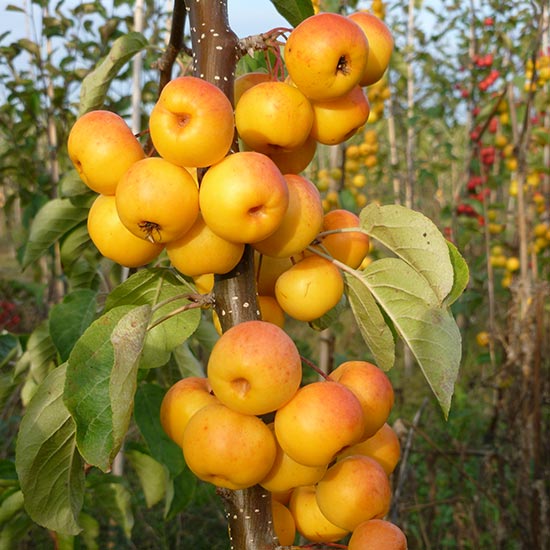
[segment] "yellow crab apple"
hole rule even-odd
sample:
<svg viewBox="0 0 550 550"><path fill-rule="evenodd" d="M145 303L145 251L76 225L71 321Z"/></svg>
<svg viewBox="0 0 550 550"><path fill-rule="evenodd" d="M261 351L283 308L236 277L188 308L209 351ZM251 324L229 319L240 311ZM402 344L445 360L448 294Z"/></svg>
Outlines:
<svg viewBox="0 0 550 550"><path fill-rule="evenodd" d="M215 395L226 406L245 414L260 415L274 411L289 401L297 391L301 381L301 359L295 344L283 329L270 322L258 320L254 320L239 323L223 333L212 349L207 366L207 375Z"/></svg>
<svg viewBox="0 0 550 550"><path fill-rule="evenodd" d="M359 26L347 17L333 13L320 13L303 20L290 34L284 48L284 59L290 78L295 86L309 98L315 100L333 99L345 94L358 84L364 72L368 58L369 46L366 36Z"/></svg>
<svg viewBox="0 0 550 550"><path fill-rule="evenodd" d="M207 225L219 236L231 242L252 243L265 239L278 228L288 207L289 195L287 183L280 171L270 158L260 153L251 151L233 153L208 169L201 182L199 198L202 215Z"/></svg>
<svg viewBox="0 0 550 550"><path fill-rule="evenodd" d="M230 150L234 137L234 123L233 108L230 101L219 88L203 79L191 76L181 76L170 81L163 89L151 113L149 120L150 135L155 148L162 157L176 165L184 167L207 167L220 161Z"/></svg>
<svg viewBox="0 0 550 550"><path fill-rule="evenodd" d="M317 148L317 142L310 133L305 142L300 146L291 150L273 150L267 153L283 174L298 174L302 172L309 166L315 155Z"/></svg>
<svg viewBox="0 0 550 550"><path fill-rule="evenodd" d="M181 447L183 442L183 433L191 417L199 410L207 405L219 403L217 399L211 392L211 388L208 380L204 377L193 376L184 378L178 381L171 386L166 393L161 403L160 414L160 422L166 434L177 444Z"/></svg>
<svg viewBox="0 0 550 550"><path fill-rule="evenodd" d="M273 152L292 150L304 144L309 135L313 122L313 111L309 100L296 88L280 81L271 81L257 84L243 93L235 109L235 123L239 136L250 149L266 154Z"/></svg>
<svg viewBox="0 0 550 550"><path fill-rule="evenodd" d="M195 181L188 171L159 157L149 157L134 163L126 172L118 184L116 192L116 208L122 222L134 235L155 242L166 243L179 238L194 224L199 212L199 192Z"/></svg>
<svg viewBox="0 0 550 550"><path fill-rule="evenodd" d="M284 452L295 461L306 466L325 466L345 447L361 440L364 432L364 420L362 408L357 398L350 389L339 383L331 381L322 381L308 384L300 388L290 401L276 410L274 424L276 438Z"/></svg>
<svg viewBox="0 0 550 550"><path fill-rule="evenodd" d="M291 258L278 258L262 255L258 252L254 250L254 260L256 284L259 295L275 296L275 287L277 278L284 272L294 265Z"/></svg>
<svg viewBox="0 0 550 550"><path fill-rule="evenodd" d="M335 99L311 101L314 113L311 134L318 142L328 145L335 145L348 140L367 122L370 112L370 105L366 94L360 86L356 86L347 93Z"/></svg>
<svg viewBox="0 0 550 550"><path fill-rule="evenodd" d="M276 535L281 546L291 546L295 540L296 532L296 528L294 518L287 506L277 500L273 499L271 500L273 527Z"/></svg>
<svg viewBox="0 0 550 550"><path fill-rule="evenodd" d="M184 431L182 448L185 460L189 468L198 478L218 486L234 490L245 489L257 484L270 470L275 458L276 446L274 437L268 426L257 416L239 413L221 404L212 404L198 410L190 419Z"/></svg>
<svg viewBox="0 0 550 550"><path fill-rule="evenodd" d="M207 226L200 212L194 224L182 237L167 244L166 249L168 257L175 268L183 274L193 277L210 273L215 274L223 274L228 272L236 266L240 260L244 251L244 244L230 242L217 235Z"/></svg>
<svg viewBox="0 0 550 550"><path fill-rule="evenodd" d="M359 83L362 86L370 86L381 79L389 64L393 49L394 41L391 32L382 19L367 11L360 11L351 14L347 17L358 24L365 34L369 44L369 51L366 66L363 74Z"/></svg>
<svg viewBox="0 0 550 550"><path fill-rule="evenodd" d="M314 239L319 232L323 224L323 210L321 196L315 185L305 177L294 174L286 174L284 177L287 183L289 194L289 203L281 223L274 233L265 239L254 244L254 248L262 254L277 257L289 257L297 254L304 250Z"/></svg>
<svg viewBox="0 0 550 550"><path fill-rule="evenodd" d="M118 182L126 171L136 162L144 158L145 154L139 142L122 117L115 113L105 110L93 110L79 117L70 130L67 144L69 156L81 178L88 187L100 194L114 195Z"/></svg>

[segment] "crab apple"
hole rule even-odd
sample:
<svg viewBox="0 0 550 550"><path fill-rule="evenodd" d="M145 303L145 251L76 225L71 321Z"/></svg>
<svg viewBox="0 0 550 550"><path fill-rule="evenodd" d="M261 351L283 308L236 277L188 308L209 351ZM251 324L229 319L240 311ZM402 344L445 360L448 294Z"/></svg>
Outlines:
<svg viewBox="0 0 550 550"><path fill-rule="evenodd" d="M369 44L369 51L365 69L359 83L362 86L370 86L381 79L389 64L394 45L394 41L391 32L382 19L367 11L358 11L347 16L362 29L366 36Z"/></svg>
<svg viewBox="0 0 550 550"><path fill-rule="evenodd" d="M361 522L385 516L389 510L391 498L391 489L388 477L380 464L370 457L356 455L345 458L330 466L316 487L316 498L319 508L329 521L342 528L352 532Z"/></svg>
<svg viewBox="0 0 550 550"><path fill-rule="evenodd" d="M118 114L104 110L93 110L83 115L75 122L70 131L67 144L69 156L83 182L90 188L100 194L113 195L120 179L130 166L145 157L142 147L126 123Z"/></svg>
<svg viewBox="0 0 550 550"><path fill-rule="evenodd" d="M320 13L303 20L290 34L284 48L284 59L291 81L309 98L315 100L333 99L345 94L358 84L363 75L367 62L369 46L366 36L359 26L347 17L333 13Z"/></svg>
<svg viewBox="0 0 550 550"><path fill-rule="evenodd" d="M304 143L300 146L291 150L273 150L267 153L283 174L298 174L306 169L314 158L317 148L317 142L310 134Z"/></svg>
<svg viewBox="0 0 550 550"><path fill-rule="evenodd" d="M288 187L286 181L274 162L265 155L250 150L232 154L208 169L201 182L199 198L201 211L206 224L219 236L231 242L252 243L265 239L278 228L288 207L289 197Z"/></svg>
<svg viewBox="0 0 550 550"><path fill-rule="evenodd" d="M292 459L281 447L277 441L277 451L274 463L271 469L265 478L260 483L264 488L273 493L282 493L299 486L313 485L321 479L328 468L327 464L319 466L309 466L301 464ZM269 427L273 427L272 423Z"/></svg>
<svg viewBox="0 0 550 550"><path fill-rule="evenodd" d="M348 361L341 364L329 375L331 379L337 381L350 389L356 396L361 404L365 419L365 427L364 438L373 436L384 424L387 420L394 403L394 392L390 381L386 374L377 366L365 361Z"/></svg>
<svg viewBox="0 0 550 550"><path fill-rule="evenodd" d="M289 257L297 254L304 250L314 239L321 229L323 222L323 208L320 194L316 186L309 180L303 176L292 174L288 174L284 176L287 183L289 194L289 203L281 223L274 233L265 239L254 244L254 248L262 254L277 257Z"/></svg>
<svg viewBox="0 0 550 550"><path fill-rule="evenodd" d="M257 295L258 306L260 311L261 319L274 324L281 328L284 328L285 322L285 314L275 298L273 296L261 295Z"/></svg>
<svg viewBox="0 0 550 550"><path fill-rule="evenodd" d="M364 431L364 420L362 408L357 398L352 391L340 383L332 381L321 381L308 384L300 388L291 400L277 410L275 414L274 425L277 440L285 453L298 463L308 466L322 466L327 464L345 447L361 441Z"/></svg>
<svg viewBox="0 0 550 550"><path fill-rule="evenodd" d="M253 320L240 323L232 327L223 334L213 347L207 365L207 372L210 383L217 398L228 407L245 414L260 415L274 411L289 401L298 390L301 380L301 361L299 353L292 339L280 327L265 321Z"/></svg>
<svg viewBox="0 0 550 550"><path fill-rule="evenodd" d="M257 288L259 295L275 296L275 286L278 277L287 270L294 265L291 258L276 258L259 254L260 253L254 250L254 259Z"/></svg>
<svg viewBox="0 0 550 550"><path fill-rule="evenodd" d="M331 233L323 237L320 249L326 249L332 257L355 269L359 267L370 249L370 240L369 236L359 231L348 231L352 228L359 228L361 224L358 216L352 212L344 209L337 209L327 212L324 216L322 231L334 231L342 229L347 231Z"/></svg>
<svg viewBox="0 0 550 550"><path fill-rule="evenodd" d="M390 425L385 423L374 435L362 441L344 449L336 458L339 459L353 455L361 455L368 456L374 459L381 465L388 476L393 472L400 458L401 449L399 439L397 435Z"/></svg>
<svg viewBox="0 0 550 550"><path fill-rule="evenodd" d="M313 122L313 110L309 100L295 87L280 81L272 81L258 84L244 92L235 108L235 123L239 136L250 149L266 154L281 150L286 151L294 149L304 144L309 135Z"/></svg>
<svg viewBox="0 0 550 550"><path fill-rule="evenodd" d="M142 266L149 263L159 256L163 249L164 245L147 241L131 233L122 223L116 210L115 197L111 195L98 195L91 207L88 214L87 223L88 232L93 243L103 256L121 265L129 268Z"/></svg>
<svg viewBox="0 0 550 550"><path fill-rule="evenodd" d="M361 523L354 529L352 534L348 543L348 550L407 550L408 546L406 537L402 530L396 525L388 521L380 519L372 519Z"/></svg>
<svg viewBox="0 0 550 550"><path fill-rule="evenodd" d="M301 260L280 275L277 279L275 286L275 296L284 311L296 320L309 322L319 318L337 305L343 295L344 289L344 284L342 276L338 268L330 261L315 255L311 255Z"/></svg>
<svg viewBox="0 0 550 550"><path fill-rule="evenodd" d="M369 102L366 94L360 86L356 86L347 93L335 99L311 101L314 115L311 135L320 143L328 145L335 145L344 142L354 135L360 127L367 122L370 112Z"/></svg>
<svg viewBox="0 0 550 550"><path fill-rule="evenodd" d="M208 405L220 403L217 399L211 392L211 388L207 379L203 377L187 377L178 381L171 386L165 394L161 403L160 412L160 421L164 431L175 443L181 446L183 442L183 433L191 417L199 410Z"/></svg>
<svg viewBox="0 0 550 550"><path fill-rule="evenodd" d="M179 238L194 224L199 212L199 193L196 183L187 170L158 157L150 157L134 163L126 172L118 184L116 194L116 207L122 223L136 236L155 242L166 243Z"/></svg>
<svg viewBox="0 0 550 550"><path fill-rule="evenodd" d="M183 274L193 277L210 273L217 274L223 274L232 270L239 263L244 251L244 244L230 242L218 236L207 226L200 212L194 224L182 237L167 244L166 249L168 257L175 268Z"/></svg>
<svg viewBox="0 0 550 550"><path fill-rule="evenodd" d="M281 546L291 546L295 540L296 532L296 528L294 518L289 509L279 501L272 499L271 503L271 507L273 524L273 528Z"/></svg>
<svg viewBox="0 0 550 550"><path fill-rule="evenodd" d="M198 410L190 419L184 431L182 448L185 460L189 468L198 478L218 486L234 490L244 489L255 485L267 475L275 459L276 445L274 437L268 426L257 416L239 413L221 404L212 404Z"/></svg>
<svg viewBox="0 0 550 550"><path fill-rule="evenodd" d="M216 163L226 156L230 149L234 138L234 123L233 108L230 101L220 89L203 79L190 76L181 76L170 81L163 89L151 113L149 120L149 127L151 139L155 148L162 157L174 164L184 167L206 167Z"/></svg>
<svg viewBox="0 0 550 550"><path fill-rule="evenodd" d="M234 104L237 105L243 93L258 84L265 82L273 81L273 77L268 73L257 71L252 71L254 72L245 73L237 77L234 82Z"/></svg>
<svg viewBox="0 0 550 550"><path fill-rule="evenodd" d="M318 542L325 543L338 541L348 534L348 530L340 528L332 523L324 516L320 510L316 500L316 489L314 485L296 487L290 496L289 508L294 518L297 531L304 537L312 542Z"/></svg>

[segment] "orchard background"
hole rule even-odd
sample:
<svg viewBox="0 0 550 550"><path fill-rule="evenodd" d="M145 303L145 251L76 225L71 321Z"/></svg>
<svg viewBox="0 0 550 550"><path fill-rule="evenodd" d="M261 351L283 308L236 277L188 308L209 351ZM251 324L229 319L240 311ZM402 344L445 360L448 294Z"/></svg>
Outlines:
<svg viewBox="0 0 550 550"><path fill-rule="evenodd" d="M462 335L462 358L447 420L409 349L397 340L395 366L388 372L397 398L389 421L402 440L402 460L392 476L393 498L389 518L406 532L410 549L539 549L550 547L549 429L550 239L550 39L548 2L372 2L320 1L317 10L344 13L367 8L386 21L396 42L389 69L383 80L367 89L372 112L365 127L341 146L322 146L305 173L322 193L325 210L341 207L358 213L370 204L397 204L426 215L463 255L469 267L469 285L451 308ZM14 40L8 29L0 35L1 81L0 135L1 211L0 242L0 548L185 548L224 549L229 547L223 505L213 486L198 481L184 466L181 454L158 429L158 406L166 389L181 376L199 374L217 335L207 310L190 338L159 359L158 368L140 370L133 418L111 471L88 468L78 535L64 533L40 516L41 503L24 501L15 465L16 443L24 411L48 375L64 362L111 292L130 274L101 258L88 238L84 222L90 203L67 156L67 137L83 102L123 114L136 134L144 129L161 85L177 73L191 69L191 49L197 45L177 24L185 3L130 2L69 4L38 1L2 6L27 24L25 38ZM348 308L311 327L289 320L286 326L303 355L322 365L334 365L350 359L369 359L369 351ZM290 29L314 11L311 3L304 0L273 1ZM265 52L252 50L238 61L237 75L266 67ZM47 473L37 475L47 495L59 496ZM375 244L369 256L373 262L386 253Z"/></svg>

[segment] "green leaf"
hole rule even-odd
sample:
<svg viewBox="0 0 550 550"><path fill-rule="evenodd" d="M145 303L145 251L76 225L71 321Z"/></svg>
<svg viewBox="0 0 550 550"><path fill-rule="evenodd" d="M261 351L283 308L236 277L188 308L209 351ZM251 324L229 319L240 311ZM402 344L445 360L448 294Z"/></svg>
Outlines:
<svg viewBox="0 0 550 550"><path fill-rule="evenodd" d="M61 244L60 250L61 260L65 272L70 273L81 258L86 249L90 246L91 241L88 232L86 223L81 223L68 233Z"/></svg>
<svg viewBox="0 0 550 550"><path fill-rule="evenodd" d="M20 348L18 338L8 333L2 333L0 336L0 368L7 364L17 353Z"/></svg>
<svg viewBox="0 0 550 550"><path fill-rule="evenodd" d="M79 289L65 296L62 302L52 307L50 314L49 325L50 333L52 340L58 351L62 361L66 361L76 342L95 318L97 309L96 292L92 290L84 289Z"/></svg>
<svg viewBox="0 0 550 550"><path fill-rule="evenodd" d="M19 511L23 509L24 500L22 491L17 489L5 492L0 495L0 526L2 526L10 521Z"/></svg>
<svg viewBox="0 0 550 550"><path fill-rule="evenodd" d="M294 27L307 18L315 14L311 0L271 0L271 2L279 14L283 17Z"/></svg>
<svg viewBox="0 0 550 550"><path fill-rule="evenodd" d="M105 305L106 311L110 308L127 304L141 305L148 304L155 309L150 322L154 322L178 308L191 303L186 297L195 291L194 287L179 277L171 270L167 268L152 268L138 271L110 294ZM198 326L201 318L200 308L194 308L183 313L179 313L148 331L140 364L140 368L155 368L161 366L167 362L172 351L194 333ZM166 300L170 300L158 308L154 306Z"/></svg>
<svg viewBox="0 0 550 550"><path fill-rule="evenodd" d="M389 370L393 367L395 359L395 344L392 332L387 324L385 319L369 289L364 283L348 273L344 272L346 288L346 293L357 324L365 342L374 356L374 360L378 367L385 371Z"/></svg>
<svg viewBox="0 0 550 550"><path fill-rule="evenodd" d="M149 455L136 449L130 449L125 451L125 455L136 472L143 490L147 507L150 508L159 502L164 498L168 479L166 470L162 465Z"/></svg>
<svg viewBox="0 0 550 550"><path fill-rule="evenodd" d="M111 82L118 74L124 65L135 55L144 49L148 43L147 39L139 32L131 32L116 39L113 44L109 53L95 69L85 77L81 85L79 115L80 116L91 110L99 109L103 106L107 92Z"/></svg>
<svg viewBox="0 0 550 550"><path fill-rule="evenodd" d="M26 511L35 522L51 530L70 535L76 535L80 530L77 519L83 503L84 479L84 464L76 448L75 435L75 424L63 402L63 390L66 373L66 365L61 365L49 374L32 399L21 422L16 445L16 467L24 497Z"/></svg>
<svg viewBox="0 0 550 550"><path fill-rule="evenodd" d="M374 262L363 271L360 281L365 284L380 307L391 320L398 333L413 353L427 381L439 402L445 416L448 415L461 358L461 336L455 321L447 308L439 305L439 301L426 279L413 269L410 265L399 259L393 258L385 258Z"/></svg>
<svg viewBox="0 0 550 550"><path fill-rule="evenodd" d="M22 263L24 269L43 255L48 248L87 217L88 209L83 207L76 206L68 199L53 199L44 205L40 210L32 222L29 236Z"/></svg>
<svg viewBox="0 0 550 550"><path fill-rule="evenodd" d="M454 282L454 275L447 241L432 221L422 214L399 205L391 205L379 206L373 203L363 209L360 214L361 226L369 235L377 240L407 263L426 279L438 300L440 305L450 292Z"/></svg>
<svg viewBox="0 0 550 550"><path fill-rule="evenodd" d="M309 326L315 330L321 331L334 325L340 316L347 308L347 302L345 296L343 296L336 305L323 315L319 318L314 320L309 323Z"/></svg>
<svg viewBox="0 0 550 550"><path fill-rule="evenodd" d="M446 305L450 306L452 304L461 296L469 282L469 269L467 264L454 244L447 240L447 244L449 249L451 262L453 267L454 277L454 281L453 286L445 301Z"/></svg>
<svg viewBox="0 0 550 550"><path fill-rule="evenodd" d="M82 531L80 537L84 543L86 550L100 550L99 542L100 530L99 522L92 516L86 513L81 513L79 517L79 521L82 527Z"/></svg>
<svg viewBox="0 0 550 550"><path fill-rule="evenodd" d="M65 390L65 402L75 421L78 447L80 452L87 462L105 471L109 469L113 459L119 450L131 419L139 360L147 325L150 319L150 306L121 306L111 310L92 323L75 345L69 357Z"/></svg>
<svg viewBox="0 0 550 550"><path fill-rule="evenodd" d="M170 479L167 488L164 517L168 521L172 519L193 502L199 482L197 477L186 467L177 477Z"/></svg>
<svg viewBox="0 0 550 550"><path fill-rule="evenodd" d="M185 469L185 464L181 448L168 437L161 426L160 419L160 406L166 390L155 384L147 383L140 385L137 390L135 398L134 419L147 445L152 457L165 466L174 478Z"/></svg>

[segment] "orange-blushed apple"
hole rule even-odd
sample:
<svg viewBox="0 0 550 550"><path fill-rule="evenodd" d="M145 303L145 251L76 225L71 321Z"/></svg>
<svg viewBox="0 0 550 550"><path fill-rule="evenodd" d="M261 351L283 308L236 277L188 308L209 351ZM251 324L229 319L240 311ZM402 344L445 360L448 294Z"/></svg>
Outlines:
<svg viewBox="0 0 550 550"><path fill-rule="evenodd" d="M88 232L93 243L103 256L121 265L129 268L143 266L157 258L164 248L162 244L149 242L131 233L122 223L116 210L115 197L111 195L98 195L92 204L88 214L87 223Z"/></svg>
<svg viewBox="0 0 550 550"><path fill-rule="evenodd" d="M288 187L286 181L274 162L265 155L250 150L232 154L208 169L201 182L199 198L201 211L206 224L217 234L230 242L252 243L265 239L278 228L288 207L289 197Z"/></svg>
<svg viewBox="0 0 550 550"><path fill-rule="evenodd" d="M203 79L191 76L180 76L170 81L163 89L151 113L149 120L150 135L155 148L162 157L175 164L184 167L206 167L216 163L226 156L230 149L234 138L234 123L233 108L230 101L219 88Z"/></svg>
<svg viewBox="0 0 550 550"><path fill-rule="evenodd" d="M210 383L217 398L228 407L245 414L260 415L274 411L289 401L295 394L301 382L301 358L294 342L283 329L270 322L258 320L252 320L239 323L223 333L213 347L208 360L207 373Z"/></svg>
<svg viewBox="0 0 550 550"><path fill-rule="evenodd" d="M296 487L292 492L289 504L289 508L294 518L297 531L308 540L312 542L326 543L338 541L347 535L349 531L341 528L333 524L324 516L320 510L316 500L316 489L314 485Z"/></svg>
<svg viewBox="0 0 550 550"><path fill-rule="evenodd" d="M323 466L329 464L342 449L361 440L364 430L364 420L362 408L353 392L341 384L333 381L322 381L308 384L300 388L291 400L277 410L275 414L274 425L277 440L283 451L295 461L306 466Z"/></svg>
<svg viewBox="0 0 550 550"><path fill-rule="evenodd" d="M287 183L289 192L289 204L281 223L274 233L265 239L254 244L254 248L262 254L277 257L288 257L293 256L301 252L311 243L322 228L324 215L321 197L317 187L309 180L303 176L292 174L285 174L285 179Z"/></svg>
<svg viewBox="0 0 550 550"><path fill-rule="evenodd" d="M289 316L301 321L309 322L319 318L337 305L343 295L344 289L344 284L342 276L338 268L330 261L316 255L312 255L300 260L278 277L275 286L275 296L282 308Z"/></svg>
<svg viewBox="0 0 550 550"><path fill-rule="evenodd" d="M67 144L69 156L81 178L88 187L100 194L113 195L120 179L130 166L145 157L142 147L123 118L113 112L105 110L92 110L78 118L70 130Z"/></svg>
<svg viewBox="0 0 550 550"><path fill-rule="evenodd" d="M308 98L316 100L334 99L345 94L358 84L364 72L367 61L369 48L367 39L360 27L347 17L333 13L320 13L303 20L290 34L284 48L284 59L290 77L295 86L303 92Z"/></svg>
<svg viewBox="0 0 550 550"><path fill-rule="evenodd" d="M347 456L354 455L361 455L368 456L374 459L381 465L388 476L393 472L400 458L401 450L400 442L398 436L389 424L385 423L374 435L344 449L337 457L338 460Z"/></svg>
<svg viewBox="0 0 550 550"><path fill-rule="evenodd" d="M280 81L262 82L244 92L235 108L235 123L239 136L250 149L266 154L271 152L286 151L294 149L304 144L310 133L313 122L313 110L309 100L296 88Z"/></svg>
<svg viewBox="0 0 550 550"><path fill-rule="evenodd" d="M367 11L360 11L351 14L347 17L358 24L365 34L369 44L369 51L366 66L362 77L359 83L362 86L369 86L380 80L387 68L393 51L394 43L393 37L385 22L374 14Z"/></svg>
<svg viewBox="0 0 550 550"><path fill-rule="evenodd" d="M272 76L268 73L259 71L254 71L242 74L235 78L234 85L234 104L237 105L243 93L254 86L263 82L268 82L274 80Z"/></svg>
<svg viewBox="0 0 550 550"><path fill-rule="evenodd" d="M183 274L193 277L210 273L215 274L222 274L227 273L237 265L244 253L244 244L230 242L217 235L207 226L200 213L192 227L180 238L167 244L166 249L168 257L175 268Z"/></svg>
<svg viewBox="0 0 550 550"><path fill-rule="evenodd" d="M135 235L151 241L165 243L178 239L194 224L199 212L199 194L196 182L187 170L159 157L149 157L134 163L126 172L119 182L115 196L117 211L123 224Z"/></svg>
<svg viewBox="0 0 550 550"><path fill-rule="evenodd" d="M319 508L329 521L342 528L352 531L362 522L375 518L381 518L386 515L389 510L391 499L391 489L388 477L380 464L370 457L355 455L344 458L328 468L326 473L316 486L316 498Z"/></svg>
<svg viewBox="0 0 550 550"><path fill-rule="evenodd" d="M367 122L370 112L370 105L366 94L362 88L357 85L345 94L335 99L311 101L314 115L311 135L320 143L328 145L334 145L345 142L350 138Z"/></svg>
<svg viewBox="0 0 550 550"><path fill-rule="evenodd" d="M160 412L160 422L166 434L177 444L181 447L183 443L183 433L191 417L199 410L208 405L220 403L217 399L211 392L211 387L206 377L190 376L182 379L173 384L165 394L161 403Z"/></svg>
<svg viewBox="0 0 550 550"><path fill-rule="evenodd" d="M359 524L354 530L348 543L348 550L407 550L408 546L406 537L402 530L395 524L383 519L372 519Z"/></svg>
<svg viewBox="0 0 550 550"><path fill-rule="evenodd" d="M198 478L218 486L234 490L245 489L257 484L269 471L275 458L276 450L275 439L269 427L257 416L239 413L221 404L212 404L202 408L191 417L184 431L182 448L185 460L189 468Z"/></svg>
<svg viewBox="0 0 550 550"><path fill-rule="evenodd" d="M355 393L363 409L365 420L365 429L364 438L371 437L381 428L387 420L394 404L394 391L388 376L377 366L366 361L348 361L339 365L335 370L330 373L330 378L341 383Z"/></svg>

